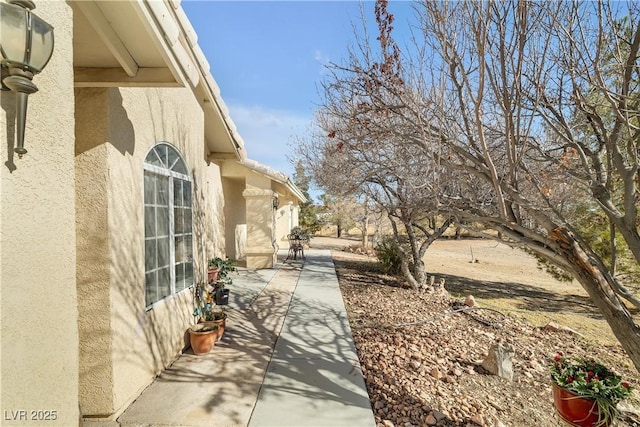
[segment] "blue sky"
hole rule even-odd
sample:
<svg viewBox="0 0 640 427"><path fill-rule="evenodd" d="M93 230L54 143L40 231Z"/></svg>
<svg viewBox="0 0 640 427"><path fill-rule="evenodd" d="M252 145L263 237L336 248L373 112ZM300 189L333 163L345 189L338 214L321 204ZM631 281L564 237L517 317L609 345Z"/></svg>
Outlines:
<svg viewBox="0 0 640 427"><path fill-rule="evenodd" d="M198 35L198 42L211 66L211 72L221 89L221 94L230 111L231 116L245 142L249 157L291 175L294 170L287 158L294 135L302 135L308 130L319 101L319 84L325 72L324 65L330 61L340 63L347 57L348 47L354 40L353 24L361 28L360 3L355 1L230 1L182 0L182 6ZM390 2L389 11L396 15L396 27L400 28L410 12L411 3ZM374 1L362 2L370 26L375 24L373 17Z"/></svg>

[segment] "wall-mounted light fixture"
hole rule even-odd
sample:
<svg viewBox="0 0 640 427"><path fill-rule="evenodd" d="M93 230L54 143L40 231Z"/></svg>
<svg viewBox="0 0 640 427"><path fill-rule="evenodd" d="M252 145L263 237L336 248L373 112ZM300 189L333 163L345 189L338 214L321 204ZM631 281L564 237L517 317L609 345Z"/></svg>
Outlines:
<svg viewBox="0 0 640 427"><path fill-rule="evenodd" d="M274 209L278 209L279 205L279 198L276 196L274 196L272 200L272 205Z"/></svg>
<svg viewBox="0 0 640 427"><path fill-rule="evenodd" d="M32 0L9 0L8 3L0 2L0 65L2 69L2 82L4 90L8 89L16 93L17 127L17 143L14 150L20 158L28 151L24 148L24 141L28 95L37 91L37 87L32 81L33 76L41 71L47 64L53 54L54 40L53 27L30 11L36 7Z"/></svg>

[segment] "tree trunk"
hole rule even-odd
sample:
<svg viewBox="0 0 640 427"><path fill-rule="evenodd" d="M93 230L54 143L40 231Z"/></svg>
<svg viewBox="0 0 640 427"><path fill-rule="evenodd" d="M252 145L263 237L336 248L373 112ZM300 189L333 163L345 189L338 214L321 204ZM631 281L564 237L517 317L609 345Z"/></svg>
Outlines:
<svg viewBox="0 0 640 427"><path fill-rule="evenodd" d="M406 259L404 256L401 262L401 270L410 287L410 288L415 290L419 289L420 285L413 276L413 275L409 268L409 264Z"/></svg>
<svg viewBox="0 0 640 427"><path fill-rule="evenodd" d="M410 256L410 259L413 265L413 270L407 264L406 273L403 267L403 272L406 278L413 289L417 289L425 285L426 279L424 268L424 264L421 258L420 248L421 246L418 236L412 222L407 220L402 220L407 236L410 250L410 254L404 254Z"/></svg>
<svg viewBox="0 0 640 427"><path fill-rule="evenodd" d="M590 296L592 301L598 308L629 357L638 371L640 371L640 329L635 323L628 310L614 291L615 285L611 283L615 280L599 262L589 249L585 249L575 238L571 232L565 227L556 227L549 235L558 245L556 251L568 260L573 267L573 274Z"/></svg>
<svg viewBox="0 0 640 427"><path fill-rule="evenodd" d="M366 248L368 247L368 231L369 221L367 216L366 215L364 219L363 236L363 240L362 238L363 243L363 247Z"/></svg>
<svg viewBox="0 0 640 427"><path fill-rule="evenodd" d="M611 275L615 277L617 268L617 252L616 235L616 231L615 224L609 220L610 245L611 258L610 267Z"/></svg>

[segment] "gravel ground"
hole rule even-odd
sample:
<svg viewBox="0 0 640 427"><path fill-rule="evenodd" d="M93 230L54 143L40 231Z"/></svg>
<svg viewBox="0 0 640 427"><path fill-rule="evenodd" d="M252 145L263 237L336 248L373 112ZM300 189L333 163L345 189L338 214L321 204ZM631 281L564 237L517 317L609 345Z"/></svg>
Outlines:
<svg viewBox="0 0 640 427"><path fill-rule="evenodd" d="M619 373L634 385L640 386L640 376L620 346L602 343L566 332L550 331L521 318L487 309L451 313L463 306L464 298L455 298L444 292L416 291L404 288L402 281L377 271L375 262L369 257L345 252L340 249L355 245L353 241L313 238L313 247L331 248L342 292L376 420L379 426L469 426L550 427L563 425L554 411L548 371L550 360L557 352L594 357ZM512 382L489 374L480 366L490 347L498 341L513 345L515 352L513 363L514 376ZM618 425L640 427L639 410L640 394L636 389L633 398L620 405L625 415ZM519 284L519 278L537 273L524 271L520 268L526 260L512 259L517 267L509 281ZM505 288L505 298L518 298ZM562 299L567 289L560 289L558 298ZM460 251L468 253L468 245L463 244ZM478 287L485 286L487 278L483 278ZM467 286L473 287L473 280L467 280Z"/></svg>

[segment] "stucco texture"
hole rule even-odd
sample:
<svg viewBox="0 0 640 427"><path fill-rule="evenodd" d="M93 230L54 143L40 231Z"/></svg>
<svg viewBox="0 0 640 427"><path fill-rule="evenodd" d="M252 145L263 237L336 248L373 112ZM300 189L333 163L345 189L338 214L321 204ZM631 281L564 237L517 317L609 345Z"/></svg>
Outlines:
<svg viewBox="0 0 640 427"><path fill-rule="evenodd" d="M245 184L244 179L229 179L223 179L223 187L226 198L226 202L224 211L226 228L225 240L228 256L233 259L244 261L246 254L246 211L245 200L242 194L245 188Z"/></svg>
<svg viewBox="0 0 640 427"><path fill-rule="evenodd" d="M51 60L42 73L34 77L34 82L39 88L38 92L29 96L25 145L28 152L21 160L14 154L16 110L14 93L2 92L0 102L0 140L4 142L1 147L0 260L1 399L0 412L3 416L2 425L53 425L69 426L78 424L78 338L75 277L76 262L74 167L74 99L72 58L72 11L67 2L38 2L36 13L55 27L55 49Z"/></svg>
<svg viewBox="0 0 640 427"><path fill-rule="evenodd" d="M78 111L99 112L98 119L87 117L85 124L78 124L77 133L78 224L83 224L82 232L78 231L78 247L87 248L79 254L78 268L81 356L80 402L83 415L108 416L122 411L185 346L185 332L193 319L192 288L154 304L150 309L145 308L144 279L144 240L143 161L150 149L159 142L171 143L183 156L191 175L193 192L194 272L195 280L204 279L207 258L222 254L224 234L222 185L218 166L206 162L202 111L188 88L147 89L143 88L77 89Z"/></svg>
<svg viewBox="0 0 640 427"><path fill-rule="evenodd" d="M248 173L246 180L246 189L242 192L246 202L247 241L246 256L246 262L247 268L259 269L273 267L276 260L276 254L273 246L275 229L274 218L274 213L272 207L272 201L276 194L271 188L271 180L263 176L253 173Z"/></svg>

